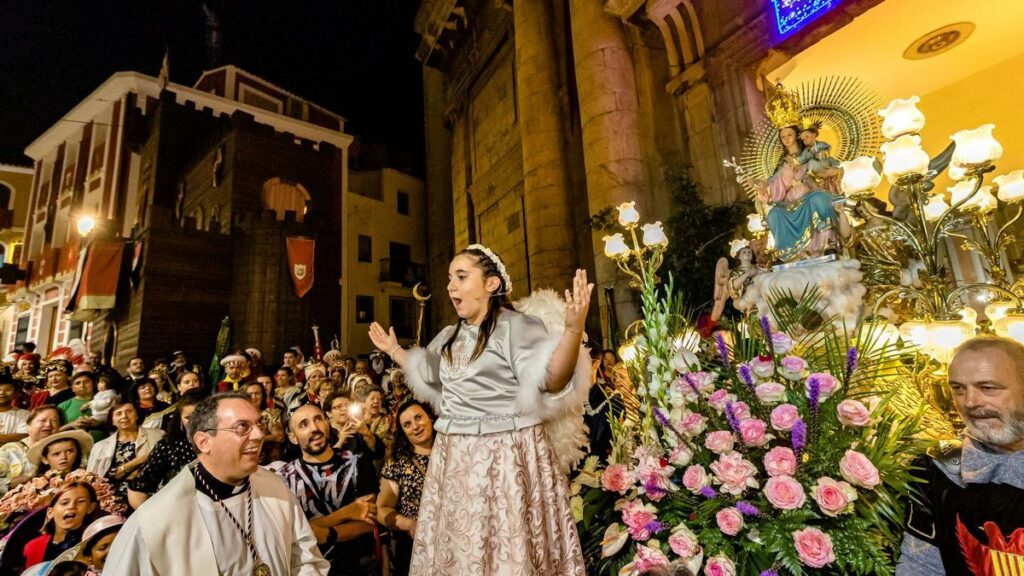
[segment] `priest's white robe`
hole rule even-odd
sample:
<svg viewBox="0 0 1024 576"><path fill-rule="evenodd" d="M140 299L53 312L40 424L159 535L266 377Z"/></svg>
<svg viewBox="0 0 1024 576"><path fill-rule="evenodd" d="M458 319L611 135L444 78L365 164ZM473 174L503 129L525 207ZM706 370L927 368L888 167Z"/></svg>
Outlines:
<svg viewBox="0 0 1024 576"><path fill-rule="evenodd" d="M121 576L219 575L250 575L255 565L243 536L215 501L196 490L190 466L183 469L171 482L145 503L130 517L116 537L106 561L104 572ZM269 567L273 576L303 576L326 575L330 566L318 550L315 537L302 510L281 479L273 473L260 469L250 477L253 494L254 541L261 558ZM246 498L244 492L222 501L238 521L246 525Z"/></svg>

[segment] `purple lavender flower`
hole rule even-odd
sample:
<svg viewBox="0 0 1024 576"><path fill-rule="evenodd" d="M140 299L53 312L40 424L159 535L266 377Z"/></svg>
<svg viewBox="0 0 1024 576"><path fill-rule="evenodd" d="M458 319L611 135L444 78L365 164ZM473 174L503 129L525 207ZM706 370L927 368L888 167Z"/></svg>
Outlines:
<svg viewBox="0 0 1024 576"><path fill-rule="evenodd" d="M729 361L729 353L727 345L720 332L716 337L717 349L720 357L722 361L725 368L728 368L730 364Z"/></svg>
<svg viewBox="0 0 1024 576"><path fill-rule="evenodd" d="M755 506L745 501L738 501L735 506L744 516L756 516L760 514L759 509Z"/></svg>
<svg viewBox="0 0 1024 576"><path fill-rule="evenodd" d="M666 495L667 495L668 491L660 485L656 479L651 479L643 483L644 491L647 496L653 500L657 500Z"/></svg>
<svg viewBox="0 0 1024 576"><path fill-rule="evenodd" d="M791 444L795 455L799 458L806 446L807 436L807 427L805 423L802 419L799 418L794 421L791 432Z"/></svg>
<svg viewBox="0 0 1024 576"><path fill-rule="evenodd" d="M735 433L740 434L740 424L739 419L736 415L734 411L732 402L727 401L725 405L725 413L728 423Z"/></svg>
<svg viewBox="0 0 1024 576"><path fill-rule="evenodd" d="M670 427L670 421L667 415L658 407L653 408L653 413L656 419L662 426L666 427Z"/></svg>
<svg viewBox="0 0 1024 576"><path fill-rule="evenodd" d="M816 416L818 411L821 391L821 384L819 378L813 375L807 379L807 384L808 404L812 414Z"/></svg>
<svg viewBox="0 0 1024 576"><path fill-rule="evenodd" d="M700 489L698 493L702 496L709 499L715 498L717 495L715 491L711 486L705 486Z"/></svg>
<svg viewBox="0 0 1024 576"><path fill-rule="evenodd" d="M756 387L754 381L752 371L748 364L745 363L740 365L738 369L738 373L743 382L753 391Z"/></svg>
<svg viewBox="0 0 1024 576"><path fill-rule="evenodd" d="M665 524L657 520L651 520L645 524L644 529L652 534L660 532L666 529L667 527Z"/></svg>
<svg viewBox="0 0 1024 576"><path fill-rule="evenodd" d="M767 569L763 571L762 571L759 576L779 576L779 574L777 570L773 569Z"/></svg>
<svg viewBox="0 0 1024 576"><path fill-rule="evenodd" d="M760 316L760 325L770 352L772 348L772 333L769 318L765 315Z"/></svg>
<svg viewBox="0 0 1024 576"><path fill-rule="evenodd" d="M859 357L858 351L856 347L850 347L847 353L846 374L846 381L850 381L848 380L856 368L858 363Z"/></svg>

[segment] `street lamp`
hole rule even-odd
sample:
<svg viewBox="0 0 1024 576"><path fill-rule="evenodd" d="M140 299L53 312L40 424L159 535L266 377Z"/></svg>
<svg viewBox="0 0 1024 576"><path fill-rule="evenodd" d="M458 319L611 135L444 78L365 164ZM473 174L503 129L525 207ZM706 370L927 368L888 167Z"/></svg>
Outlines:
<svg viewBox="0 0 1024 576"><path fill-rule="evenodd" d="M84 215L79 217L76 224L78 233L84 238L88 237L90 233L94 230L96 223L94 218L88 215Z"/></svg>

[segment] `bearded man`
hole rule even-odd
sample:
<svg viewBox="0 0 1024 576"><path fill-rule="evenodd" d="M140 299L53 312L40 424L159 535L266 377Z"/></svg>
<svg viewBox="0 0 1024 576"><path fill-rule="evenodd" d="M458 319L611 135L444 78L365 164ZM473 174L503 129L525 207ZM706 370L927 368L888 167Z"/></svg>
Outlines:
<svg viewBox="0 0 1024 576"><path fill-rule="evenodd" d="M921 487L921 502L910 503L900 562L897 568L897 576L937 575L941 574L983 576L1014 573L1006 568L1024 565L1024 557L1016 541L1024 530L1024 346L1012 340L989 336L981 336L968 341L957 350L949 366L949 382L956 407L966 426L966 433L962 443L944 445L933 451L920 463L926 483Z"/></svg>

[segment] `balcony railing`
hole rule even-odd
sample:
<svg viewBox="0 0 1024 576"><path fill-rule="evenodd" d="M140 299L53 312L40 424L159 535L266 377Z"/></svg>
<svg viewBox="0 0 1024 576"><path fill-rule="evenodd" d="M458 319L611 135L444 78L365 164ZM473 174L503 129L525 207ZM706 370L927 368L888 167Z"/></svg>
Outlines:
<svg viewBox="0 0 1024 576"><path fill-rule="evenodd" d="M406 287L412 287L418 282L426 282L426 269L425 265L411 262L385 258L380 260L380 282L396 282Z"/></svg>

